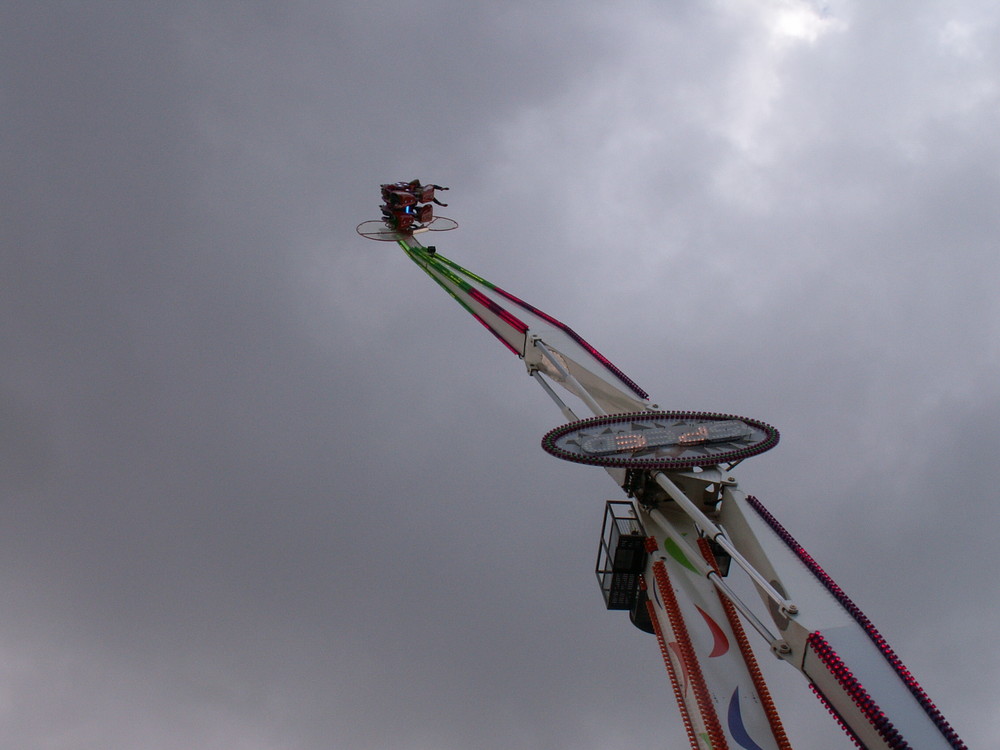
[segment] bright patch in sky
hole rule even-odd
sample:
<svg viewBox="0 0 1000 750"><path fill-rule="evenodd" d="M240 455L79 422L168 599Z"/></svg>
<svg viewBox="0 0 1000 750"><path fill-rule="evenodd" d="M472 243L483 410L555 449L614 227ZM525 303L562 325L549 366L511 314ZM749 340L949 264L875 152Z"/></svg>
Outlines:
<svg viewBox="0 0 1000 750"><path fill-rule="evenodd" d="M728 5L729 8L738 7L740 12L752 17L756 17L769 34L771 43L777 46L781 46L794 42L814 43L824 34L834 30L843 30L847 25L835 17L828 6L800 0L745 0L740 6ZM724 11L726 4L721 6Z"/></svg>
<svg viewBox="0 0 1000 750"><path fill-rule="evenodd" d="M775 37L808 42L815 42L819 36L832 28L831 20L813 8L799 3L781 3L771 17L770 28Z"/></svg>
<svg viewBox="0 0 1000 750"><path fill-rule="evenodd" d="M960 57L970 59L977 59L982 57L982 51L975 39L975 26L969 22L953 19L946 23L940 33L940 42L947 50Z"/></svg>

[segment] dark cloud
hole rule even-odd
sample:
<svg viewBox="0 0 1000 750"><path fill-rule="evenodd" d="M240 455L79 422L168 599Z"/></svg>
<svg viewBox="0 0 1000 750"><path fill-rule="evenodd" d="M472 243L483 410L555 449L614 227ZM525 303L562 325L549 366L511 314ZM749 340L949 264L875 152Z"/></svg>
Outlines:
<svg viewBox="0 0 1000 750"><path fill-rule="evenodd" d="M901 19L868 7L770 3L590 6L557 2L474 5L446 2L329 4L24 4L2 11L4 209L0 393L0 562L3 736L6 745L87 748L619 747L684 741L654 643L602 606L591 574L602 501L617 494L603 474L560 463L538 450L538 438L560 420L517 362L390 246L362 241L352 227L375 214L379 181L419 177L452 184L448 210L464 227L439 239L441 251L570 323L668 407L734 411L775 423L784 433L780 448L741 467L741 483L762 498L873 618L970 745L989 746L990 658L968 644L985 643L992 615L958 616L997 598L977 573L995 562L988 467L996 446L996 194L994 12L964 3L952 15L929 3ZM795 741L839 736L797 676L768 663Z"/></svg>

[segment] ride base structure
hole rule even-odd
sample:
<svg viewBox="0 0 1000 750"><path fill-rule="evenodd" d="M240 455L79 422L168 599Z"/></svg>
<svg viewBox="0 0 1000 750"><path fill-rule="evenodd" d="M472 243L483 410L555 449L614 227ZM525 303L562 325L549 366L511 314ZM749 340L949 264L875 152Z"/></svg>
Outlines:
<svg viewBox="0 0 1000 750"><path fill-rule="evenodd" d="M383 218L358 225L359 235L397 243L404 253L518 358L568 421L543 436L542 449L562 459L603 468L628 499L607 500L595 571L607 609L628 611L632 624L656 638L692 750L788 750L791 746L752 649L747 631L753 631L775 656L797 670L856 747L868 750L953 750L967 747L871 622L759 500L741 491L733 470L739 462L777 445L778 430L758 420L724 414L659 410L639 386L567 325L420 243L417 233L456 228L453 220L402 211L434 193L416 181L383 186ZM752 607L726 581L734 565L748 575L760 600ZM566 391L589 412L582 419L558 392Z"/></svg>

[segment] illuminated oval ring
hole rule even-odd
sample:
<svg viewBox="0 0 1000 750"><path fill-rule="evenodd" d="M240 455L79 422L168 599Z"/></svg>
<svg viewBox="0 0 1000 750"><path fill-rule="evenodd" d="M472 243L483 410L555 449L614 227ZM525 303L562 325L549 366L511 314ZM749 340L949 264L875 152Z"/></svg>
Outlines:
<svg viewBox="0 0 1000 750"><path fill-rule="evenodd" d="M542 439L542 449L561 459L594 466L660 470L680 470L735 462L767 451L779 442L779 433L774 427L757 420L731 415L702 412L667 411L663 412L644 412L602 416L572 422L549 431ZM628 429L615 430L618 425ZM652 452L662 455L643 455ZM644 434L653 438L648 442Z"/></svg>
<svg viewBox="0 0 1000 750"><path fill-rule="evenodd" d="M429 231L438 232L449 231L458 227L458 222L448 217L436 216L428 224L405 229L395 228L388 222L384 220L370 220L360 223L356 228L357 233L363 237L378 241L398 241L402 238Z"/></svg>
<svg viewBox="0 0 1000 750"><path fill-rule="evenodd" d="M388 242L397 241L403 237L410 235L412 232L400 230L392 227L389 223L382 220L371 220L360 223L356 228L357 233L363 237L374 240Z"/></svg>

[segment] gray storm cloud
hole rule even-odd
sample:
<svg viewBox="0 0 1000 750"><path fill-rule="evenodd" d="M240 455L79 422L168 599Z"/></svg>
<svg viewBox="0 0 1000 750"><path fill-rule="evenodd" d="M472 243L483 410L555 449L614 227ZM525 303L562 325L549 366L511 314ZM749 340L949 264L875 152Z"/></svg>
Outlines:
<svg viewBox="0 0 1000 750"><path fill-rule="evenodd" d="M988 645L999 592L988 572L997 561L995 490L988 474L998 450L997 162L997 10L978 3L889 5L751 0L737 3L331 3L23 4L0 11L4 187L0 397L0 592L0 744L11 747L88 748L617 748L685 743L655 642L603 608L592 573L603 501L618 496L601 472L552 461L537 443L561 418L512 357L391 246L363 241L353 226L377 215L378 183L418 177L451 186L448 211L462 226L437 242L441 252L570 324L668 408L736 412L781 428L780 448L740 466L740 476L870 616L971 748L996 745L997 660ZM847 746L797 675L767 664L794 745Z"/></svg>

